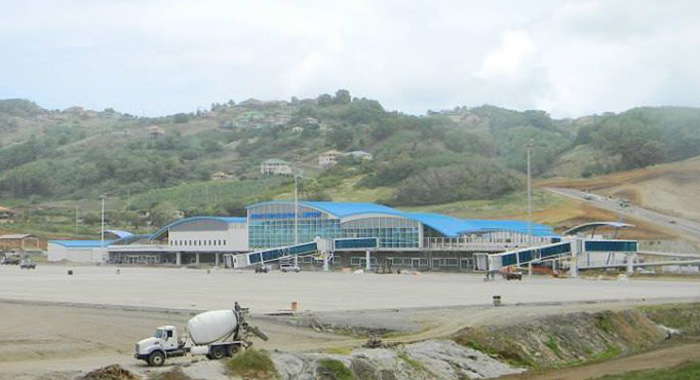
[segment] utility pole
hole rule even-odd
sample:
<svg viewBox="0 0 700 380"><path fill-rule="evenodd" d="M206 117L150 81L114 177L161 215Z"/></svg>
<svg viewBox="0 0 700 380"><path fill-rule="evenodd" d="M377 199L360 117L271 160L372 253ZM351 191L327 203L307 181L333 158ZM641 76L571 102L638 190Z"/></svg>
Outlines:
<svg viewBox="0 0 700 380"><path fill-rule="evenodd" d="M533 242L533 217L532 194L532 189L531 166L531 152L533 145L533 141L530 139L526 145L527 153L527 176L528 198L528 227L529 245L532 246Z"/></svg>
<svg viewBox="0 0 700 380"><path fill-rule="evenodd" d="M76 236L78 234L79 216L79 209L77 204L76 203L75 212L75 232Z"/></svg>
<svg viewBox="0 0 700 380"><path fill-rule="evenodd" d="M297 245L299 244L298 227L298 210L299 212L298 205L298 173L294 173L294 194L295 198L294 203L294 244ZM298 255L294 255L294 265L298 267Z"/></svg>
<svg viewBox="0 0 700 380"><path fill-rule="evenodd" d="M106 194L105 196L104 194L100 196L101 202L101 246L104 247L105 233L105 206Z"/></svg>

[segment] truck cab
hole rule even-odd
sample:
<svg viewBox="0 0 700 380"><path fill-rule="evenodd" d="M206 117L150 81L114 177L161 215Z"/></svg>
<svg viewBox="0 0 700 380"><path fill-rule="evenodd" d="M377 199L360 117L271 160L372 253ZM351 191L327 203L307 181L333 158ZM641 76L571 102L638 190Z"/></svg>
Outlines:
<svg viewBox="0 0 700 380"><path fill-rule="evenodd" d="M184 340L179 339L176 327L171 325L157 327L153 337L144 339L140 341L136 344L136 352L134 356L138 359L147 361L151 366L159 366L163 364L166 357L183 356L186 352L184 348L185 344Z"/></svg>

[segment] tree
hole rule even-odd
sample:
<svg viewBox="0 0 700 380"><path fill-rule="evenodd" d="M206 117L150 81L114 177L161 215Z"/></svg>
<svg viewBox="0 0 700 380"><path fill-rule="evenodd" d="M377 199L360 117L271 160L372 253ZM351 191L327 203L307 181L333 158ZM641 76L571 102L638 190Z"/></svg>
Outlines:
<svg viewBox="0 0 700 380"><path fill-rule="evenodd" d="M173 116L173 121L178 124L186 123L190 121L190 115L189 115L185 113L178 113Z"/></svg>
<svg viewBox="0 0 700 380"><path fill-rule="evenodd" d="M84 214L82 218L83 223L87 225L97 225L101 224L101 215L97 213L91 212L87 212L89 213Z"/></svg>
<svg viewBox="0 0 700 380"><path fill-rule="evenodd" d="M322 107L328 106L333 104L334 103L334 99L331 95L327 94L323 94L317 97L317 104Z"/></svg>
<svg viewBox="0 0 700 380"><path fill-rule="evenodd" d="M153 223L157 226L163 226L171 222L177 218L178 210L171 204L167 202L161 202L154 206L151 210L151 219Z"/></svg>
<svg viewBox="0 0 700 380"><path fill-rule="evenodd" d="M342 105L351 103L352 98L349 91L348 90L340 89L335 93L335 97L334 100L335 104L339 104Z"/></svg>
<svg viewBox="0 0 700 380"><path fill-rule="evenodd" d="M124 211L116 214L116 218L122 225L127 226L131 225L135 229L139 229L142 224L142 220L136 212L132 211Z"/></svg>
<svg viewBox="0 0 700 380"><path fill-rule="evenodd" d="M391 201L394 205L423 205L447 203L463 200L482 199L492 199L500 197L522 186L522 182L510 172L493 163L483 160L476 159L465 164L436 168L430 168L408 178L399 185Z"/></svg>
<svg viewBox="0 0 700 380"><path fill-rule="evenodd" d="M339 150L344 150L348 148L352 145L354 137L352 132L346 129L342 128L338 128L333 130L328 134L327 139L327 143L333 146Z"/></svg>

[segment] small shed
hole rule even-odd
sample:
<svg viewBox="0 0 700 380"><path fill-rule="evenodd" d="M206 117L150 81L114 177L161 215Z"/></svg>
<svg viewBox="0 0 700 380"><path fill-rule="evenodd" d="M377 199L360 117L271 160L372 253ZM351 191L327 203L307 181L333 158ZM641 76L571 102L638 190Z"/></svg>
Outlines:
<svg viewBox="0 0 700 380"><path fill-rule="evenodd" d="M14 250L23 251L42 250L39 237L35 235L31 234L5 234L0 236L0 249L4 251L12 251Z"/></svg>

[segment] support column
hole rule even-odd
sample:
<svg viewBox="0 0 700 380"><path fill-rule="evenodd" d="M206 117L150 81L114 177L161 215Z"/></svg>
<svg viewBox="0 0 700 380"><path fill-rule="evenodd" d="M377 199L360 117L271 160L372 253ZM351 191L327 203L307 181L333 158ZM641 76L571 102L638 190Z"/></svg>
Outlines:
<svg viewBox="0 0 700 380"><path fill-rule="evenodd" d="M366 263L365 270L369 271L371 270L370 259L370 250L367 250L366 253Z"/></svg>
<svg viewBox="0 0 700 380"><path fill-rule="evenodd" d="M180 266L181 264L182 266L182 253L180 252L176 252L176 265Z"/></svg>
<svg viewBox="0 0 700 380"><path fill-rule="evenodd" d="M584 253L583 250L584 245L581 239L571 240L571 254L570 261L571 259L570 266L570 277L574 278L578 277L578 256Z"/></svg>
<svg viewBox="0 0 700 380"><path fill-rule="evenodd" d="M632 275L634 272L634 264L633 266L636 256L637 255L626 255L627 263L626 271L627 275Z"/></svg>
<svg viewBox="0 0 700 380"><path fill-rule="evenodd" d="M528 265L528 276L532 276L532 262L529 262Z"/></svg>
<svg viewBox="0 0 700 380"><path fill-rule="evenodd" d="M219 265L219 253L217 252L214 253L215 257L215 266L218 267Z"/></svg>
<svg viewBox="0 0 700 380"><path fill-rule="evenodd" d="M198 265L200 264L200 253L198 252L196 253L195 254L195 264Z"/></svg>

